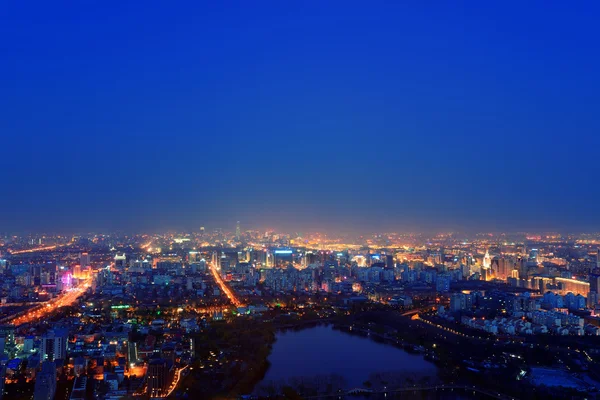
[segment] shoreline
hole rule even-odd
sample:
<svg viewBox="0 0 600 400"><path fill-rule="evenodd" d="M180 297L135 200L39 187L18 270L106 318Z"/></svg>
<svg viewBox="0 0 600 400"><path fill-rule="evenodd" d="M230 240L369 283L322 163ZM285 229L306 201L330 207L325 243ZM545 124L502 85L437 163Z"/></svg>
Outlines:
<svg viewBox="0 0 600 400"><path fill-rule="evenodd" d="M418 379L422 379L428 382L441 382L439 375L440 367L436 364L435 359L428 354L423 347L373 332L363 329L358 329L347 323L337 323L327 320L317 320L296 324L292 324L274 329L275 337L270 347L270 350L266 361L268 365L261 378L254 383L252 391L247 395L253 398L258 397L257 390L263 382L269 371L272 365L269 360L273 348L273 344L277 342L277 334L288 332L299 332L306 329L310 329L322 326L331 328L332 330L358 337L368 338L375 343L393 347L402 350L409 355L421 355L422 360L430 364L435 369L433 372L408 374L404 371L390 369L369 371L368 376L366 381L360 384L347 386L345 383L343 390L357 389L364 390L369 390L373 385L365 385L365 383L370 381L374 376L386 376L390 377L397 374L396 381L400 375L415 377ZM284 379L280 382L272 380L271 384L284 386L287 379L309 380L318 376L325 377L329 377L334 380L337 376L334 370L329 374L318 374L313 377L305 376L292 377Z"/></svg>

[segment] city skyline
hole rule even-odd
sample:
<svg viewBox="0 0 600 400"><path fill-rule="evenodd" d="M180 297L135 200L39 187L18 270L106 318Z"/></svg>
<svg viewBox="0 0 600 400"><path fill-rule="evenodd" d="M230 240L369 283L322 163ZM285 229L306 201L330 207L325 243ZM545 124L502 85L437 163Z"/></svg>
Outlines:
<svg viewBox="0 0 600 400"><path fill-rule="evenodd" d="M467 8L452 5L388 4L370 8L361 3L258 4L224 5L192 2L169 7L159 2L144 2L143 7L124 5L110 12L100 4L86 3L64 8L38 1L35 6L11 3L0 16L0 34L7 38L2 50L9 62L1 64L0 129L3 134L2 183L6 194L0 197L0 216L3 231L37 230L190 229L200 224L226 226L240 219L249 225L284 229L357 231L373 225L374 230L599 230L600 216L595 205L600 192L597 182L599 137L596 112L600 59L593 49L599 36L594 17L599 6L534 3L480 4Z"/></svg>
<svg viewBox="0 0 600 400"><path fill-rule="evenodd" d="M183 399L292 400L305 399L600 399L600 117L599 2L471 2L257 1L247 2L131 0L112 4L95 0L69 2L5 1L0 12L0 400L37 399Z"/></svg>
<svg viewBox="0 0 600 400"><path fill-rule="evenodd" d="M142 399L185 398L187 393L197 393L197 398L301 398L319 395L349 398L356 392L374 391L386 399L407 391L425 394L449 389L475 399L477 393L503 400L550 394L567 399L574 389L587 397L598 393L595 370L598 361L597 342L600 332L600 233L571 235L523 233L494 235L424 234L380 233L362 236L261 231L237 222L225 230L198 227L196 232L170 232L127 235L121 233L74 235L0 235L0 355L5 365L0 365L0 395L7 399L23 397L84 399L89 391L95 399L131 396Z"/></svg>

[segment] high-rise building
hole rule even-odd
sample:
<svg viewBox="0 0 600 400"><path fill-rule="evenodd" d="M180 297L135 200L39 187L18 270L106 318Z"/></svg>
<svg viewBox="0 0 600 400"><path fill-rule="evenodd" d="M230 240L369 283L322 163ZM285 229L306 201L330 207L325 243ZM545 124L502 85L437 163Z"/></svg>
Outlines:
<svg viewBox="0 0 600 400"><path fill-rule="evenodd" d="M591 274L589 278L590 287L590 291L597 292L595 293L600 293L600 275L596 274Z"/></svg>
<svg viewBox="0 0 600 400"><path fill-rule="evenodd" d="M114 258L115 268L124 268L126 265L127 261L127 257L125 253L121 254L119 254L117 253Z"/></svg>
<svg viewBox="0 0 600 400"><path fill-rule="evenodd" d="M173 377L173 365L168 361L164 359L154 359L148 364L147 379L148 391L151 397L163 397L167 392Z"/></svg>
<svg viewBox="0 0 600 400"><path fill-rule="evenodd" d="M505 280L509 277L512 269L511 261L505 258L494 257L492 260L492 268L495 278Z"/></svg>
<svg viewBox="0 0 600 400"><path fill-rule="evenodd" d="M240 225L240 221L237 221L236 226L236 240L239 240L241 235Z"/></svg>
<svg viewBox="0 0 600 400"><path fill-rule="evenodd" d="M90 256L87 252L82 252L84 253L80 253L80 266L83 268L90 266L91 261Z"/></svg>
<svg viewBox="0 0 600 400"><path fill-rule="evenodd" d="M274 267L275 263L275 259L273 253L269 251L266 254L266 261L265 263L267 268L271 268Z"/></svg>
<svg viewBox="0 0 600 400"><path fill-rule="evenodd" d="M393 268L394 266L394 260L393 255L391 255L387 254L385 260L387 269L388 268Z"/></svg>
<svg viewBox="0 0 600 400"><path fill-rule="evenodd" d="M68 335L67 331L62 329L56 329L50 331L42 337L40 352L41 361L49 361L62 360L66 359L66 354Z"/></svg>
<svg viewBox="0 0 600 400"><path fill-rule="evenodd" d="M56 366L54 362L48 361L43 361L41 371L36 376L34 394L34 400L53 400L55 396L56 388Z"/></svg>
<svg viewBox="0 0 600 400"><path fill-rule="evenodd" d="M592 291L591 290L588 294L587 302L588 307L593 309L598 303L599 301L599 297L598 292Z"/></svg>
<svg viewBox="0 0 600 400"><path fill-rule="evenodd" d="M491 266L491 258L489 253L490 252L486 250L485 256L484 256L482 264L483 264L483 268L489 269Z"/></svg>
<svg viewBox="0 0 600 400"><path fill-rule="evenodd" d="M537 248L532 248L529 253L529 261L538 263L539 251Z"/></svg>
<svg viewBox="0 0 600 400"><path fill-rule="evenodd" d="M199 261L201 255L199 252L195 251L190 251L188 255L188 262L190 263L194 263Z"/></svg>
<svg viewBox="0 0 600 400"><path fill-rule="evenodd" d="M450 283L451 279L449 274L441 274L437 276L436 281L436 291L439 292L448 292L450 289Z"/></svg>
<svg viewBox="0 0 600 400"><path fill-rule="evenodd" d="M218 268L218 254L216 251L212 251L214 252L211 255L211 264L213 268Z"/></svg>

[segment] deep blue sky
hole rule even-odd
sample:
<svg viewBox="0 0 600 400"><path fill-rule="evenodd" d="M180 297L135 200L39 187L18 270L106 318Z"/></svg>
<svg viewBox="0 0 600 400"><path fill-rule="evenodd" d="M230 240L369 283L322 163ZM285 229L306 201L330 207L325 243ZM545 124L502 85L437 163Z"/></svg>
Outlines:
<svg viewBox="0 0 600 400"><path fill-rule="evenodd" d="M600 27L598 2L468 2L458 6L456 2L275 1L205 2L10 1L0 3L0 111L1 157L0 231L175 228L232 227L238 218L247 227L347 230L468 229L494 230L545 229L600 230Z"/></svg>

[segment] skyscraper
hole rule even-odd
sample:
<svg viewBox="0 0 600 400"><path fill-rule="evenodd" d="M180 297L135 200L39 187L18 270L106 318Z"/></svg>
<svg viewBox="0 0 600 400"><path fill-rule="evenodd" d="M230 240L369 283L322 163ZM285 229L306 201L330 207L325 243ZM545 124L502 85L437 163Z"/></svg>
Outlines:
<svg viewBox="0 0 600 400"><path fill-rule="evenodd" d="M151 397L161 397L165 395L172 380L173 374L173 364L164 359L154 359L149 363L148 368L147 377L148 391Z"/></svg>
<svg viewBox="0 0 600 400"><path fill-rule="evenodd" d="M68 334L65 330L60 329L56 329L50 331L42 337L40 352L41 360L44 361L53 361L66 358L66 354Z"/></svg>
<svg viewBox="0 0 600 400"><path fill-rule="evenodd" d="M83 269L84 268L90 265L90 255L86 252L82 252L84 253L80 253L80 265Z"/></svg>
<svg viewBox="0 0 600 400"><path fill-rule="evenodd" d="M56 366L54 362L48 361L44 361L42 364L42 370L36 376L35 386L34 393L34 400L50 400L54 399L56 390Z"/></svg>
<svg viewBox="0 0 600 400"><path fill-rule="evenodd" d="M240 221L237 221L236 226L236 240L239 240L241 235L240 225Z"/></svg>
<svg viewBox="0 0 600 400"><path fill-rule="evenodd" d="M590 291L597 292L595 293L600 293L600 275L596 274L592 274L589 276L590 290Z"/></svg>
<svg viewBox="0 0 600 400"><path fill-rule="evenodd" d="M489 269L491 266L491 258L488 250L487 249L484 257L483 260L483 268Z"/></svg>

